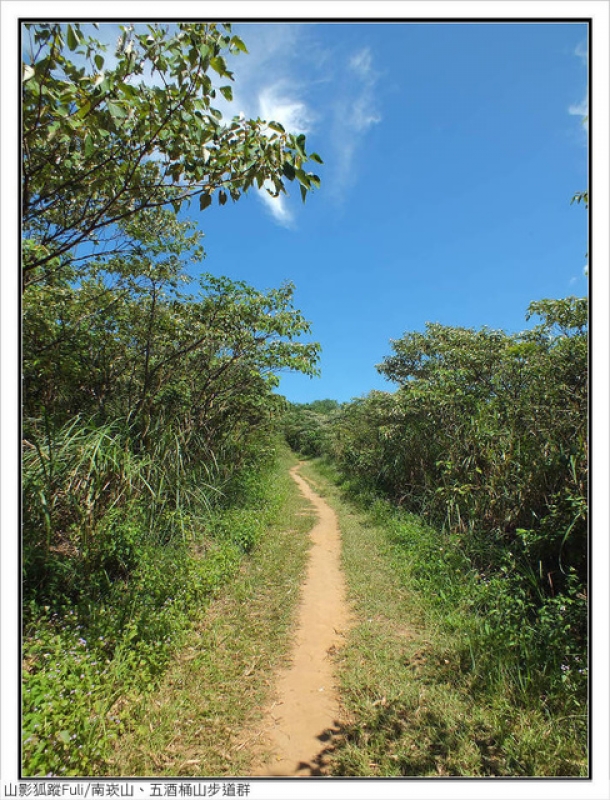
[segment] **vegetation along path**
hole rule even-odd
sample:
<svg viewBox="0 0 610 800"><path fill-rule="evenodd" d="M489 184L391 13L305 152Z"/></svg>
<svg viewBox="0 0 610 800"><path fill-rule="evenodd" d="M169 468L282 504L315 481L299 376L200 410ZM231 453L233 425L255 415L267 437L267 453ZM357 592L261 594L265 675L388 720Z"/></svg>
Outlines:
<svg viewBox="0 0 610 800"><path fill-rule="evenodd" d="M276 696L266 712L263 725L263 736L271 745L273 757L255 772L259 775L320 775L324 752L337 729L339 703L335 688L331 656L340 645L349 622L349 613L345 598L344 581L340 566L341 540L335 512L308 484L299 474L299 465L289 471L305 498L314 506L318 519L310 534L312 543L306 579L303 586L296 635L291 661L279 676Z"/></svg>
<svg viewBox="0 0 610 800"><path fill-rule="evenodd" d="M118 739L110 774L176 776L445 776L582 776L587 772L582 725L574 712L545 710L540 701L519 695L503 674L493 672L493 651L477 647L481 620L471 604L475 587L451 552L451 538L425 525L420 519L393 511L389 504L377 500L368 506L347 493L332 465L317 460L296 464L295 456L283 450L270 482L277 507L258 545L244 561L235 580L228 581L203 614L159 687L122 711L126 729Z"/></svg>

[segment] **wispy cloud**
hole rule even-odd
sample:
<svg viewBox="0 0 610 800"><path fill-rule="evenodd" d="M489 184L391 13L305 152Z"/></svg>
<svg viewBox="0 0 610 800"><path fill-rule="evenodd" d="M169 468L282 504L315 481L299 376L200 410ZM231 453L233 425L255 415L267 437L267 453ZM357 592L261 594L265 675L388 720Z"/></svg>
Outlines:
<svg viewBox="0 0 610 800"><path fill-rule="evenodd" d="M365 131L373 125L381 121L381 116L375 105L375 96L374 91L380 74L374 70L372 55L368 46L355 54L349 61L349 68L360 80L359 91L355 98L350 123L357 131Z"/></svg>
<svg viewBox="0 0 610 800"><path fill-rule="evenodd" d="M275 83L260 89L258 96L259 115L263 120L278 122L288 131L295 133L309 133L315 120L313 112L299 96L294 87L284 78ZM267 181L262 189L258 191L258 195L272 215L277 223L288 228L294 227L294 214L288 207L286 195L280 194L276 196L269 194L268 188L273 189L271 182Z"/></svg>
<svg viewBox="0 0 610 800"><path fill-rule="evenodd" d="M334 105L334 122L332 128L332 145L335 152L337 171L333 187L333 194L341 201L357 177L355 169L357 155L364 142L367 132L375 125L381 122L382 117L377 104L376 89L380 74L374 67L373 56L369 47L363 47L348 58L340 86L340 93Z"/></svg>
<svg viewBox="0 0 610 800"><path fill-rule="evenodd" d="M567 112L571 115L578 116L583 118L583 124L588 131L588 119L587 119L589 111L589 98L588 93L585 96L580 102L581 103L570 105Z"/></svg>
<svg viewBox="0 0 610 800"><path fill-rule="evenodd" d="M582 275L573 276L570 278L569 283L570 286L574 286L576 284L580 283L584 280L588 280L589 264L585 264L582 271Z"/></svg>
<svg viewBox="0 0 610 800"><path fill-rule="evenodd" d="M262 88L258 96L258 102L261 117L266 120L279 122L288 130L295 133L308 133L314 121L314 116L312 111L303 100L299 99L297 91L285 80L281 80L273 84Z"/></svg>
<svg viewBox="0 0 610 800"><path fill-rule="evenodd" d="M589 90L588 85L582 100L569 106L568 113L574 116L580 117L583 123L584 132L588 134L589 126ZM584 67L588 69L588 49L585 42L580 42L574 50L574 55L580 59Z"/></svg>
<svg viewBox="0 0 610 800"><path fill-rule="evenodd" d="M308 147L320 152L325 163L322 174L324 191L337 202L342 202L357 178L358 156L371 129L382 120L377 93L381 74L376 68L373 50L368 45L344 53L330 40L316 34L319 27L288 24L259 24L239 26L237 33L243 36L250 53L246 56L237 58L231 66L235 73L234 101L231 105L230 114L242 112L248 117L255 116L279 122L290 132L308 134ZM300 195L273 197L261 190L258 196L278 224L288 227L295 225L299 215Z"/></svg>
<svg viewBox="0 0 610 800"><path fill-rule="evenodd" d="M588 66L588 49L585 42L580 42L575 49L574 54L581 59L584 66Z"/></svg>
<svg viewBox="0 0 610 800"><path fill-rule="evenodd" d="M263 24L259 25L244 25L238 34L243 36L249 51L248 55L237 58L231 66L235 73L234 99L230 106L218 104L225 115L242 113L247 117L259 117L265 120L279 122L290 133L309 133L315 126L317 116L307 98L308 84L312 78L311 63L304 68L302 57L307 51L303 44L303 31L300 26L280 24ZM282 194L274 198L264 187L256 193L277 224L294 228L295 216L288 197Z"/></svg>
<svg viewBox="0 0 610 800"><path fill-rule="evenodd" d="M261 190L258 190L258 196L271 214L276 222L284 227L289 228L294 227L294 215L287 205L286 196L282 194L275 196L270 194L267 189L273 190L273 185L270 181L266 181Z"/></svg>

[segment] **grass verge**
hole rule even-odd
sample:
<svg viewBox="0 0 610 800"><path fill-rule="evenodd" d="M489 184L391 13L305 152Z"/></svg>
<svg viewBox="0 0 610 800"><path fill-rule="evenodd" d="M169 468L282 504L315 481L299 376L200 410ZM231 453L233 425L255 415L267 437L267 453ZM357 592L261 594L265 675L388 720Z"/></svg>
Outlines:
<svg viewBox="0 0 610 800"><path fill-rule="evenodd" d="M116 741L110 764L112 774L126 776L247 776L258 744L247 732L254 729L273 684L273 673L284 661L289 651L290 633L309 546L308 533L315 517L288 474L289 467L297 461L285 452L273 479L273 509L264 534L236 575L223 589L194 625L182 649L167 671L159 687L122 711L127 729Z"/></svg>
<svg viewBox="0 0 610 800"><path fill-rule="evenodd" d="M338 485L339 477L330 466L318 461L309 463L300 471L337 510L343 539L343 560L349 596L359 621L352 629L339 665L344 715L348 721L330 757L330 773L339 776L587 776L586 729L576 714L550 713L544 698L517 699L511 676L495 670L483 680L471 645L481 622L473 612L469 591L473 576L445 552L443 536L412 516L396 514L387 503L377 502L365 509L347 500ZM407 538L416 543L408 553L403 544ZM417 569L425 571L426 581L415 577Z"/></svg>

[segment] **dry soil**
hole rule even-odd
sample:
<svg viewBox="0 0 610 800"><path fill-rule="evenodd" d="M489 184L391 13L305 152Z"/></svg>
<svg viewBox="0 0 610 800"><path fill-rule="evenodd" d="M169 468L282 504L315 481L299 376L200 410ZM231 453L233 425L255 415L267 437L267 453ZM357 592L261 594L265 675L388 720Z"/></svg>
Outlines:
<svg viewBox="0 0 610 800"><path fill-rule="evenodd" d="M302 588L295 640L289 666L279 674L273 703L265 712L260 738L274 755L258 767L252 774L260 776L307 776L324 774L324 754L332 745L333 737L338 733L340 708L334 679L333 656L342 645L350 620L341 565L341 537L335 513L299 474L297 465L290 473L304 495L314 506L319 519L310 533L312 544L306 578Z"/></svg>

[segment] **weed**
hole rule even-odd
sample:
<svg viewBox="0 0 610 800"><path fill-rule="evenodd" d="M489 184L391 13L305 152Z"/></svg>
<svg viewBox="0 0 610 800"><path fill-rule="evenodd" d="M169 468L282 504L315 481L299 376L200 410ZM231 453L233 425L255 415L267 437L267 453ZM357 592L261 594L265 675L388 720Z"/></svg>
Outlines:
<svg viewBox="0 0 610 800"><path fill-rule="evenodd" d="M211 600L235 577L245 553L261 545L268 525L278 520L287 492L269 465L257 475L253 468L242 482L239 497L242 503L253 502L254 508L226 507L207 514L205 528L197 528L192 519L185 516L185 537L172 537L164 544L151 538L136 513L129 517L112 510L100 521L96 540L98 567L95 573L97 583L84 584L75 598L60 594L52 606L44 606L32 598L24 609L23 734L23 769L25 775L106 775L108 759L116 742L129 724L126 711L138 697L146 697L156 689L196 620L200 620Z"/></svg>
<svg viewBox="0 0 610 800"><path fill-rule="evenodd" d="M283 454L281 470L267 473L265 496L260 503L266 508L264 533L233 580L225 584L205 613L199 615L158 687L139 702L132 703L129 712L129 730L117 741L108 767L116 775L225 775L248 774L249 767L258 755L258 742L253 734L271 688L270 674L285 660L290 643L290 633L308 548L307 533L312 523L312 514L304 513L305 503L287 473L287 464L295 462ZM232 530L223 517L228 533Z"/></svg>
<svg viewBox="0 0 610 800"><path fill-rule="evenodd" d="M310 461L302 471L325 487L325 494L338 512L343 536L345 570L351 599L361 622L351 630L340 669L346 723L331 759L331 774L353 776L583 776L587 773L586 665L575 633L582 620L584 598L552 598L532 613L527 584L507 563L505 575L490 576L476 572L462 548L459 535L435 530L415 516L403 512L367 493L363 496L338 487L327 482L337 474L326 465ZM557 647L546 653L544 645L557 636Z"/></svg>

